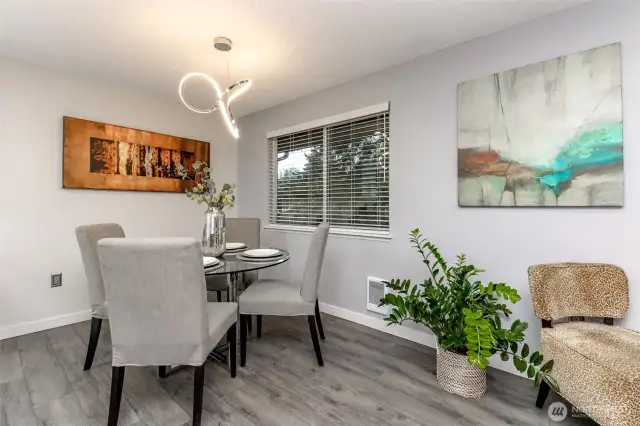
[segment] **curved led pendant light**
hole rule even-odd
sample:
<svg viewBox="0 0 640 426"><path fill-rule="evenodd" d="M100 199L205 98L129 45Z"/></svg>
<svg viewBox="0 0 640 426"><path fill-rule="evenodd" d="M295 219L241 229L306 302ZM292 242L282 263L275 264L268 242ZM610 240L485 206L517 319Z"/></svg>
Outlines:
<svg viewBox="0 0 640 426"><path fill-rule="evenodd" d="M241 80L231 85L223 92L215 80L210 76L203 73L195 72L185 75L181 80L179 86L179 94L182 101L185 106L194 112L203 114L215 112L219 108L230 133L237 139L239 138L239 131L230 109L231 102L250 88L252 83L249 79ZM188 79L199 78L203 79L209 83L216 94L216 102L212 107L205 109L199 109L189 104L185 99L183 93L183 87ZM223 37L216 37L214 40L214 47L220 51L227 52L231 50L232 44L230 39Z"/></svg>

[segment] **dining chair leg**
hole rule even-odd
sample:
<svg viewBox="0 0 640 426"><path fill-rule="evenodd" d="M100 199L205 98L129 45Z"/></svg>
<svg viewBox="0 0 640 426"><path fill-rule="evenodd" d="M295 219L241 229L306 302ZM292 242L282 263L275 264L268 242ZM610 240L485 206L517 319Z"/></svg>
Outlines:
<svg viewBox="0 0 640 426"><path fill-rule="evenodd" d="M124 376L125 370L124 366L119 367L113 366L112 369L112 377L108 421L108 426L117 426L122 394Z"/></svg>
<svg viewBox="0 0 640 426"><path fill-rule="evenodd" d="M250 336L252 332L252 315L248 315L246 316L247 320L247 327L248 335Z"/></svg>
<svg viewBox="0 0 640 426"><path fill-rule="evenodd" d="M162 378L166 378L168 375L168 366L159 366L159 377Z"/></svg>
<svg viewBox="0 0 640 426"><path fill-rule="evenodd" d="M246 315L241 314L240 317L240 364L243 368L246 364L246 356L247 336Z"/></svg>
<svg viewBox="0 0 640 426"><path fill-rule="evenodd" d="M323 366L323 360L320 346L317 332L315 319L315 315L308 315L308 319L309 327L313 343L314 349L319 366Z"/></svg>
<svg viewBox="0 0 640 426"><path fill-rule="evenodd" d="M194 384L194 392L193 415L193 426L200 426L202 413L203 399L204 380L205 374L205 364L195 367Z"/></svg>
<svg viewBox="0 0 640 426"><path fill-rule="evenodd" d="M89 342L85 361L84 368L85 371L91 368L98 342L102 323L102 319L98 318L92 317L91 321L90 334Z"/></svg>
<svg viewBox="0 0 640 426"><path fill-rule="evenodd" d="M217 296L217 302L222 302L222 292L220 291L218 291L216 292Z"/></svg>
<svg viewBox="0 0 640 426"><path fill-rule="evenodd" d="M256 317L257 333L257 337L260 338L261 338L262 332L262 315L257 315Z"/></svg>
<svg viewBox="0 0 640 426"><path fill-rule="evenodd" d="M320 314L319 305L318 300L316 300L315 309L315 317L320 337L323 340L325 340L325 336L322 322Z"/></svg>
<svg viewBox="0 0 640 426"><path fill-rule="evenodd" d="M227 334L228 336L229 349L230 371L231 377L234 378L236 377L237 361L237 357L236 353L237 347L237 326L235 322L230 328Z"/></svg>

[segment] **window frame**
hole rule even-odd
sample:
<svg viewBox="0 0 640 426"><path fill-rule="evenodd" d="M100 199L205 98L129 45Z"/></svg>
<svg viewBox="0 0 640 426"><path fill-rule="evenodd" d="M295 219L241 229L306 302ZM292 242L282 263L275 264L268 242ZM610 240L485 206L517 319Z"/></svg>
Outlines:
<svg viewBox="0 0 640 426"><path fill-rule="evenodd" d="M310 233L314 231L315 226L272 223L274 216L272 209L277 207L277 164L273 164L277 159L277 144L271 144L270 141L275 138L319 128L323 128L323 156L326 155L327 143L327 127L333 125L365 118L372 115L386 113L390 115L390 106L389 101L319 119L272 131L267 132L268 170L268 225L264 226L264 230L300 233ZM387 229L375 229L331 227L330 234L345 237L372 240L391 240L391 174L389 174L389 191L388 200L389 212ZM327 207L327 164L326 157L323 157L323 217L326 217ZM388 157L389 171L390 169L390 147L389 145ZM387 134L388 142L391 138Z"/></svg>

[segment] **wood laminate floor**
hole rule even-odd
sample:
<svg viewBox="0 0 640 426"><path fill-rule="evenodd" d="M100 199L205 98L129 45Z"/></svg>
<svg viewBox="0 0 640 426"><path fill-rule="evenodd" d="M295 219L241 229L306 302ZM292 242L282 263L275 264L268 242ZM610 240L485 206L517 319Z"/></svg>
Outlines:
<svg viewBox="0 0 640 426"><path fill-rule="evenodd" d="M305 317L287 318L264 317L263 339L256 339L255 332L249 341L247 367L238 369L237 378L231 379L223 366L211 362L207 364L204 399L203 425L413 425L457 426L462 425L550 425L546 407L558 396L552 395L542 411L534 407L536 391L530 381L496 370L489 370L488 394L474 402L448 393L437 384L435 350L327 315L323 315L327 340L321 343L326 366L317 367ZM109 327L105 320L93 367L88 373L82 370L89 331L89 322L82 323L0 341L0 426L63 425L106 425L109 400L111 367ZM193 372L189 367L163 379L158 379L156 367L127 367L125 375L123 397L119 424L123 426L181 426L190 424L193 388ZM591 420L567 418L560 426L595 425Z"/></svg>

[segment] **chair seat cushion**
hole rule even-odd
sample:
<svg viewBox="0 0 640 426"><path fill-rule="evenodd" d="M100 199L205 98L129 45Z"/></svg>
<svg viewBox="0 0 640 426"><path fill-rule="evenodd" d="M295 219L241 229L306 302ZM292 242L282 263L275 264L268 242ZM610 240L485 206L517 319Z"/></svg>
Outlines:
<svg viewBox="0 0 640 426"><path fill-rule="evenodd" d="M262 315L294 316L299 315L314 315L315 304L304 301L301 296L300 291L300 286L284 281L278 280L258 280L245 290L239 297L239 309L241 314Z"/></svg>
<svg viewBox="0 0 640 426"><path fill-rule="evenodd" d="M588 322L570 322L556 325L552 328L543 329L542 332L547 338L574 350L590 360L630 379L640 380L640 333L623 328Z"/></svg>
<svg viewBox="0 0 640 426"><path fill-rule="evenodd" d="M105 301L102 305L94 306L92 308L92 317L96 318L105 319L109 319L107 302Z"/></svg>
<svg viewBox="0 0 640 426"><path fill-rule="evenodd" d="M209 321L209 334L211 343L215 346L221 339L232 325L237 322L238 310L238 304L234 302L222 302L220 303L208 303L207 305Z"/></svg>
<svg viewBox="0 0 640 426"><path fill-rule="evenodd" d="M557 382L563 396L603 426L610 425L623 426L640 424L640 361L640 333L622 328L589 322L569 322L542 329L541 340L542 352L545 358L554 360L553 375Z"/></svg>

